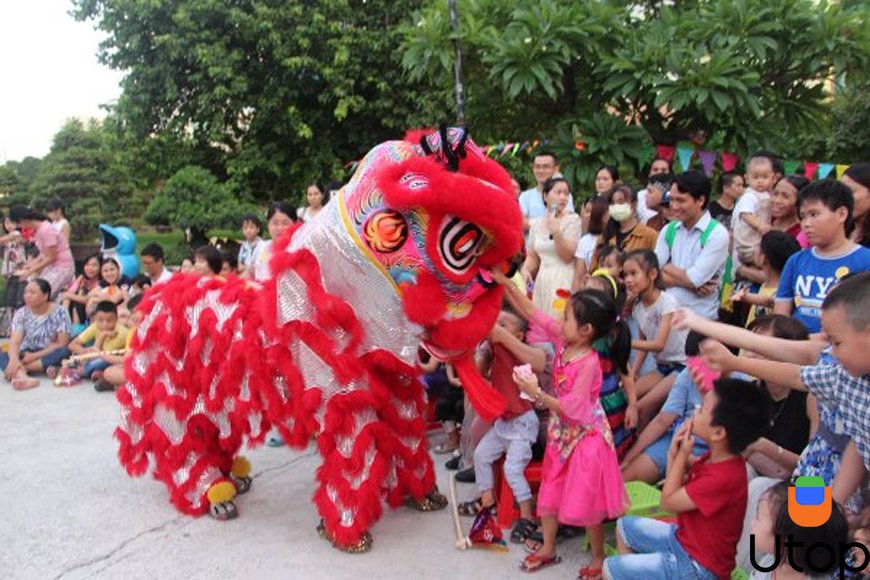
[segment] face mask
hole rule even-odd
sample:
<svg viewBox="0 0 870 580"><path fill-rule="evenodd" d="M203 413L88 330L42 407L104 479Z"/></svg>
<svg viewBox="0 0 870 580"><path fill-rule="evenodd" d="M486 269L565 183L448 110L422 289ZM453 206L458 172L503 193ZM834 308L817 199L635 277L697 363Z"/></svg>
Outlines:
<svg viewBox="0 0 870 580"><path fill-rule="evenodd" d="M633 213L629 204L614 204L609 207L609 213L610 217L618 222L624 221L630 218Z"/></svg>

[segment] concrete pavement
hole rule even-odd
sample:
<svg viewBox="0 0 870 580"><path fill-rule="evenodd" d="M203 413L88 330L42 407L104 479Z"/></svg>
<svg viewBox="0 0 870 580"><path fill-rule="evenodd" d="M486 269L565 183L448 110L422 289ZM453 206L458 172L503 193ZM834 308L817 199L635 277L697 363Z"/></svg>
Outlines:
<svg viewBox="0 0 870 580"><path fill-rule="evenodd" d="M89 382L72 388L54 388L46 378L39 388L18 393L0 379L0 579L70 580L84 578L123 579L302 578L357 579L372 578L456 579L469 578L528 578L517 569L524 554L520 546L510 545L510 553L455 550L451 512L420 513L407 508L387 510L372 530L375 546L368 555L347 555L332 548L314 533L318 518L311 500L315 470L321 460L312 446L307 451L263 447L247 453L254 466L253 490L239 499L240 519L224 523L180 515L169 503L165 486L149 477L129 479L116 459L117 446L111 435L118 417L118 405L112 393L96 393ZM563 563L535 574L535 579L575 578L577 569L589 559L576 538L559 546ZM447 492L447 473L443 467L445 456L435 456L440 490ZM473 485L459 484L460 501L471 498L476 491ZM472 521L463 519L466 531Z"/></svg>

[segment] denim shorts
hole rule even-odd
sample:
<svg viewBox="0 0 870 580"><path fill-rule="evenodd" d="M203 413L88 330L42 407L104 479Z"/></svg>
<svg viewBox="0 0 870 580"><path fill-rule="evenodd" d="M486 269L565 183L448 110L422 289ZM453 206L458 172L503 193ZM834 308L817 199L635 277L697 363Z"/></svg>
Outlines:
<svg viewBox="0 0 870 580"><path fill-rule="evenodd" d="M669 362L656 362L656 370L662 377L666 377L673 373L681 372L685 368L685 364L681 363Z"/></svg>
<svg viewBox="0 0 870 580"><path fill-rule="evenodd" d="M647 518L634 516L624 516L617 521L617 532L622 538L626 546L637 553L610 557L604 561L605 577L614 580L633 580L641 578L645 580L665 580L680 579L713 580L718 577L690 557L676 539L676 525Z"/></svg>
<svg viewBox="0 0 870 580"><path fill-rule="evenodd" d="M59 347L44 355L40 360L43 369L46 369L51 366L59 366L63 360L72 355L71 351L65 347ZM0 352L0 370L5 371L10 361L8 354L5 352ZM21 351L20 353L22 356L27 353L32 351Z"/></svg>

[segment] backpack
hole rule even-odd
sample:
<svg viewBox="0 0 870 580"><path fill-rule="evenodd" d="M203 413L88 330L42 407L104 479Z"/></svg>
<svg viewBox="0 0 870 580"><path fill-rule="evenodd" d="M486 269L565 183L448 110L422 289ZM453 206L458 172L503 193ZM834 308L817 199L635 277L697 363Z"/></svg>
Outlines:
<svg viewBox="0 0 870 580"><path fill-rule="evenodd" d="M722 278L719 298L720 308L727 312L733 312L733 304L730 298L734 286L732 257L730 252L726 261ZM669 250L672 250L676 235L678 225L678 221L672 221L665 227L665 240ZM700 245L702 250L711 234L720 222L715 219L711 219L708 225L702 233L700 239Z"/></svg>
<svg viewBox="0 0 870 580"><path fill-rule="evenodd" d="M672 250L676 235L679 222L675 221L671 221L665 228L665 240L669 250ZM700 245L702 250L716 226L720 224L719 220L711 219L708 225L702 233L700 240Z"/></svg>

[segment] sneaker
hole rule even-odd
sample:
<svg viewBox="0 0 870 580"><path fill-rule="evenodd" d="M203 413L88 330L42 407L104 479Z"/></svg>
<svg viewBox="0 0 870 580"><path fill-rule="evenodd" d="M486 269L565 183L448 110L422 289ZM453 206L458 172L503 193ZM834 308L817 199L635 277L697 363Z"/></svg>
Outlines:
<svg viewBox="0 0 870 580"><path fill-rule="evenodd" d="M464 483L475 483L476 479L473 466L468 468L457 472L455 477L456 481Z"/></svg>
<svg viewBox="0 0 870 580"><path fill-rule="evenodd" d="M103 380L98 380L94 385L95 391L100 392L109 392L115 390L115 386L107 381Z"/></svg>

